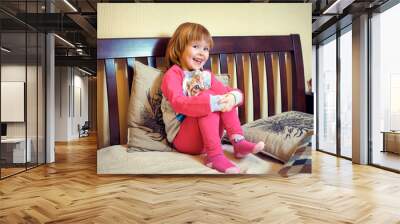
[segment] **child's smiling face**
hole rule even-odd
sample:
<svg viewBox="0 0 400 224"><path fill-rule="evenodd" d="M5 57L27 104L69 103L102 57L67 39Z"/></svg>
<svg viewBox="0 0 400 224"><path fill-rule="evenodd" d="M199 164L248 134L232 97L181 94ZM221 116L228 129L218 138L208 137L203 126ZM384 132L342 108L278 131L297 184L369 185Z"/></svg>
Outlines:
<svg viewBox="0 0 400 224"><path fill-rule="evenodd" d="M208 59L209 57L209 43L204 40L200 40L202 41L193 41L188 44L185 48L180 58L180 63L183 70L191 71L192 70L200 70L204 65Z"/></svg>

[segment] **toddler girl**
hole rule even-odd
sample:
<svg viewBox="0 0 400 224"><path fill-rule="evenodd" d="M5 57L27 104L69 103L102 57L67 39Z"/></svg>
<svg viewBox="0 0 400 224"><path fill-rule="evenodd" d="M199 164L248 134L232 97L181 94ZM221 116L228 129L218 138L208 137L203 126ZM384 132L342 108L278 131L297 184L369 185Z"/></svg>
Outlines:
<svg viewBox="0 0 400 224"><path fill-rule="evenodd" d="M205 154L205 165L224 173L240 173L239 168L224 156L221 144L221 137L225 128L234 149L234 157L242 158L251 153L256 153L264 149L264 143L260 142L256 144L245 140L237 113L236 107L242 104L243 96L240 90L225 86L220 82L208 71L203 71L203 67L209 57L209 50L213 45L213 41L207 29L200 24L192 23L183 23L175 31L168 44L165 58L169 68L163 78L161 89L163 94L162 109L164 122L166 126L167 138L173 145L176 150L180 152L194 155L199 154ZM201 78L197 77L201 73Z"/></svg>

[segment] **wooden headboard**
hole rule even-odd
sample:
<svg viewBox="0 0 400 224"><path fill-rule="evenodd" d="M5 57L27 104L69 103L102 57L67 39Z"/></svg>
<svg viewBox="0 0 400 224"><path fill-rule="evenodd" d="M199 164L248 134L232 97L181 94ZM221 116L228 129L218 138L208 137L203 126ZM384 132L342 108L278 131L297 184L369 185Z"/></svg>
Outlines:
<svg viewBox="0 0 400 224"><path fill-rule="evenodd" d="M210 58L204 68L209 69L214 73L231 74L232 86L243 90L245 102L239 109L239 116L242 123L247 122L286 111L293 110L306 112L304 72L300 38L297 34L283 36L247 36L213 37L214 47L210 53ZM162 67L163 58L169 38L132 38L128 39L99 39L97 43L97 84L98 148L119 144L127 144L127 125L126 116L129 99L130 89L132 82L134 61L138 60L152 67Z"/></svg>

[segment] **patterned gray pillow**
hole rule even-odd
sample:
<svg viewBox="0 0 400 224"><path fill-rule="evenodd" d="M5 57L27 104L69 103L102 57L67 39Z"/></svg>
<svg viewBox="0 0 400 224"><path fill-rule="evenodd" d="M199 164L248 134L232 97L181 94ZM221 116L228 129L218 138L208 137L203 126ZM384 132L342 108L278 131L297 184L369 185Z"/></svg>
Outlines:
<svg viewBox="0 0 400 224"><path fill-rule="evenodd" d="M300 147L303 147L309 143L313 134L313 115L295 111L290 111L266 118L257 120L243 125L244 134L246 139L253 142L261 141L265 141L265 149L261 152L267 155L286 163L295 151Z"/></svg>

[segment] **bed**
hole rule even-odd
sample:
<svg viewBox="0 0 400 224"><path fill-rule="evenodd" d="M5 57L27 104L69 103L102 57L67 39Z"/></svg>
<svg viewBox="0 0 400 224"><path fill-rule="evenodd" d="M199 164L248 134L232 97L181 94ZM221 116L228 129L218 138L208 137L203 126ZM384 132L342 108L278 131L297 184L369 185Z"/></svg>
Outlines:
<svg viewBox="0 0 400 224"><path fill-rule="evenodd" d="M230 85L241 89L244 94L245 103L239 110L239 117L242 125L258 119L293 110L306 112L306 100L303 61L299 34L278 36L233 36L213 37L214 47L210 52L210 58L204 67L216 74L230 74ZM169 38L160 38L99 39L97 45L97 56L98 60L97 67L97 139L99 151L106 148L109 152L117 150L124 151L120 146L127 144L127 110L134 72L134 62L139 61L151 67L163 67L163 58ZM98 162L105 163L105 162L98 157ZM104 171L99 173L108 173Z"/></svg>

